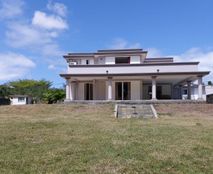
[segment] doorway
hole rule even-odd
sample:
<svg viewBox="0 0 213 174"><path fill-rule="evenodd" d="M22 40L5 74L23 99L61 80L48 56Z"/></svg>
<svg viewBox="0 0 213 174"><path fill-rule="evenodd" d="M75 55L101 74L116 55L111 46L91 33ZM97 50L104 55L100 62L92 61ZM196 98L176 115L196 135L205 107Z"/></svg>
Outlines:
<svg viewBox="0 0 213 174"><path fill-rule="evenodd" d="M85 83L84 86L84 99L87 100L93 100L93 84L91 83Z"/></svg>
<svg viewBox="0 0 213 174"><path fill-rule="evenodd" d="M115 99L118 100L131 100L131 83L129 82L115 82Z"/></svg>

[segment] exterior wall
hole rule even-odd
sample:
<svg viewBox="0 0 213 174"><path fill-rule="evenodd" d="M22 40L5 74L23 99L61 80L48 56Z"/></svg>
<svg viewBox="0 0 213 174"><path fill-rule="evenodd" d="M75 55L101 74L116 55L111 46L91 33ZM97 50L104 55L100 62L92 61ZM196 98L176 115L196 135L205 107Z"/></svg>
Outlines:
<svg viewBox="0 0 213 174"><path fill-rule="evenodd" d="M206 95L213 94L213 85L208 85L206 86L205 87Z"/></svg>
<svg viewBox="0 0 213 174"><path fill-rule="evenodd" d="M84 83L78 83L77 96L77 100L84 100Z"/></svg>
<svg viewBox="0 0 213 174"><path fill-rule="evenodd" d="M96 81L95 84L96 85L92 87L95 88L94 91L95 92L94 95L94 100L104 100L106 99L105 90L106 90L105 87L106 89L105 81ZM84 84L88 82L79 82L77 88L79 89L76 89L76 98L74 99L78 100L82 100L86 99L84 97ZM87 83L91 83L93 82L89 82Z"/></svg>
<svg viewBox="0 0 213 174"><path fill-rule="evenodd" d="M148 89L149 87L148 86L152 85L150 84L151 85L143 84L142 90L143 96L142 94L142 99L148 100L149 98L150 100L150 94L149 96Z"/></svg>
<svg viewBox="0 0 213 174"><path fill-rule="evenodd" d="M151 84L143 84L142 80L135 81L127 80L123 80L126 82L130 82L131 84L131 100L147 100L151 99L151 94L148 93L148 89ZM183 99L183 100L187 99L187 94L183 96L183 91L188 88L185 86L181 88L179 87L172 87L172 85L168 84L157 84L157 86L161 86L162 88L162 96L170 96L174 99ZM107 100L107 88L107 81L101 80L96 80L95 83L95 96L94 100ZM75 92L76 90L75 99L78 100L84 100L84 84L87 82L80 82L76 87ZM196 86L192 86L191 93L191 99L193 100L197 100L198 98L198 87ZM112 99L115 100L115 82L120 82L118 81L112 81ZM26 100L25 98L25 102L18 102L18 98L13 98L13 99L11 104L15 104L19 105L26 104ZM203 86L203 100L206 100L206 93L205 86Z"/></svg>
<svg viewBox="0 0 213 174"><path fill-rule="evenodd" d="M141 96L140 92L141 86L140 87L141 82L139 81L133 81L127 80L122 82L129 82L131 83L131 100L140 100L140 96ZM112 84L112 99L115 100L115 84L116 82L120 82L122 81L113 81ZM107 99L107 92L108 94L107 87L107 80L105 83L105 99Z"/></svg>
<svg viewBox="0 0 213 174"><path fill-rule="evenodd" d="M105 100L106 98L106 93L105 95L106 88L105 81L96 81L95 94L96 98L94 99L99 100Z"/></svg>
<svg viewBox="0 0 213 174"><path fill-rule="evenodd" d="M101 65L105 64L105 57L99 57L97 63L95 64L100 64Z"/></svg>
<svg viewBox="0 0 213 174"><path fill-rule="evenodd" d="M166 98L164 99L167 99L168 96L172 97L172 86L169 84L158 84L157 82L157 87L160 86L161 86L162 90L161 96ZM149 100L151 97L151 93L149 94L148 90L150 85L151 86L153 85L151 84L145 84L142 86L143 96L142 94L142 99L147 100Z"/></svg>
<svg viewBox="0 0 213 174"><path fill-rule="evenodd" d="M105 57L105 64L115 64L115 57Z"/></svg>
<svg viewBox="0 0 213 174"><path fill-rule="evenodd" d="M158 69L160 73L161 72L189 72L196 71L198 70L197 65L159 65L145 66L141 65L143 66L116 66L92 67L73 67L69 68L68 73L73 74L106 74L106 70L107 71L112 74L120 74L131 73L129 74L138 73L152 73L157 72ZM113 64L113 59L108 57L106 60L106 64Z"/></svg>
<svg viewBox="0 0 213 174"><path fill-rule="evenodd" d="M94 59L90 58L87 59L87 58L84 59L83 57L81 60L81 65L86 65L86 60L88 60L90 65L93 65L94 63Z"/></svg>
<svg viewBox="0 0 213 174"><path fill-rule="evenodd" d="M192 86L191 89L191 100L198 100L198 87L196 86ZM205 86L203 86L202 92L203 96L202 94L202 99L206 101L206 95ZM183 87L182 90L182 99L185 100L187 99L187 94L183 94L183 90L186 89L187 89L187 87Z"/></svg>
<svg viewBox="0 0 213 174"><path fill-rule="evenodd" d="M141 88L140 85L141 85L140 81L131 81L131 100L140 100L141 93L140 95Z"/></svg>
<svg viewBox="0 0 213 174"><path fill-rule="evenodd" d="M26 105L27 103L26 99L25 97L24 101L18 101L18 98L15 98L11 99L11 105Z"/></svg>
<svg viewBox="0 0 213 174"><path fill-rule="evenodd" d="M171 96L172 92L172 88L170 84L166 84L168 85L162 85L162 95L167 96Z"/></svg>
<svg viewBox="0 0 213 174"><path fill-rule="evenodd" d="M141 63L141 59L140 56L131 56L130 59L130 64L140 64Z"/></svg>
<svg viewBox="0 0 213 174"><path fill-rule="evenodd" d="M172 98L175 99L182 99L182 91L181 87L177 86L173 86L172 94Z"/></svg>

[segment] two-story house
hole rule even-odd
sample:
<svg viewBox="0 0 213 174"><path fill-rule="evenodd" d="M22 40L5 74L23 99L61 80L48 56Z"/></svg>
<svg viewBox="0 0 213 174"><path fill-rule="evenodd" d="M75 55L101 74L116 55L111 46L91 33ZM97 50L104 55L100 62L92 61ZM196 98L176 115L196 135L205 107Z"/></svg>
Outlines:
<svg viewBox="0 0 213 174"><path fill-rule="evenodd" d="M202 80L203 77L210 73L207 71L199 71L198 66L199 62L174 62L173 57L153 58L147 58L147 52L142 49L122 49L118 50L99 50L94 53L69 53L63 56L66 59L68 66L67 72L59 75L66 79L66 101L81 100L149 100L172 99L183 99L183 94L188 99L202 100L205 92L203 87ZM197 93L192 97L192 83L197 80Z"/></svg>

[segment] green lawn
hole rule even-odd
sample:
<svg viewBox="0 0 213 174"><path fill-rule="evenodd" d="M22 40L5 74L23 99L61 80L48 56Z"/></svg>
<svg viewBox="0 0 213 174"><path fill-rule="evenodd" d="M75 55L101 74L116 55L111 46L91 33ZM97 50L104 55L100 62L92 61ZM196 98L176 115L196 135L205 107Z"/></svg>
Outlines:
<svg viewBox="0 0 213 174"><path fill-rule="evenodd" d="M180 106L174 105L167 105L155 106L160 114L160 119L115 119L113 116L113 105L58 105L29 105L27 106L0 106L0 173L18 173L22 174L27 173L98 173L102 174L107 173L147 173L163 173L178 174L182 173L193 174L200 173L211 174L213 170L213 105L207 105L198 106L194 105L184 105L187 112L182 111Z"/></svg>

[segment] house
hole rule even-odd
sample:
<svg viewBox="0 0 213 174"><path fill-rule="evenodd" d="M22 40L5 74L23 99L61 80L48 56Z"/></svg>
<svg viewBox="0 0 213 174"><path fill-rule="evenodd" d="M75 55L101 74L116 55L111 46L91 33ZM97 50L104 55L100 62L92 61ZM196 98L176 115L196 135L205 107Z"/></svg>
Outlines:
<svg viewBox="0 0 213 174"><path fill-rule="evenodd" d="M69 53L63 56L66 60L68 66L67 72L59 75L66 80L66 101L83 100L157 100L182 99L185 97L189 100L205 100L202 78L210 73L209 71L199 71L198 66L199 62L175 62L172 57L147 58L148 52L141 49L120 49L118 50L99 50L93 53ZM193 82L197 81L197 89L193 90ZM197 97L192 97L195 92Z"/></svg>
<svg viewBox="0 0 213 174"><path fill-rule="evenodd" d="M10 102L11 100L10 104L13 105L22 105L31 104L32 102L32 98L30 96L24 95L11 95L10 98Z"/></svg>
<svg viewBox="0 0 213 174"><path fill-rule="evenodd" d="M213 103L213 85L206 85L205 88L206 95L206 99L207 103Z"/></svg>

